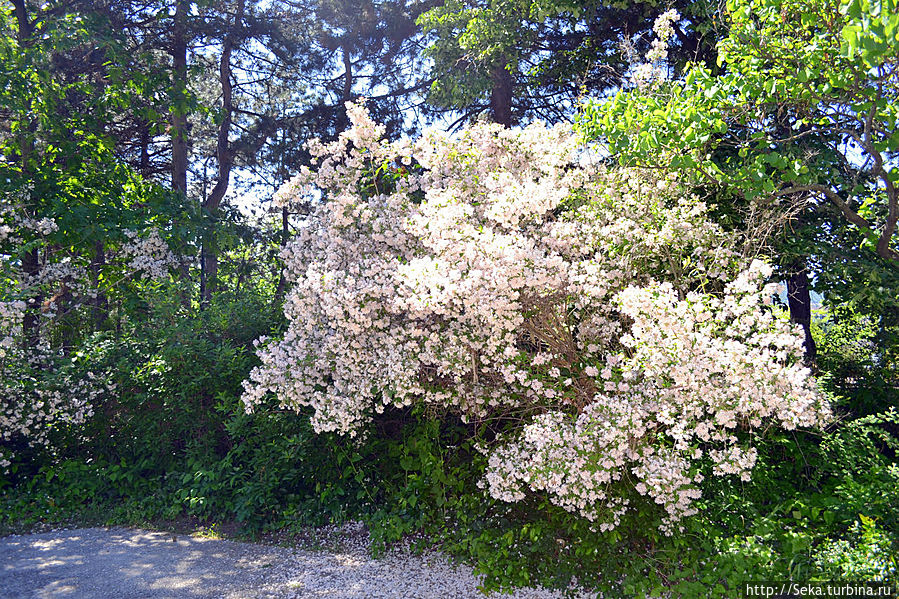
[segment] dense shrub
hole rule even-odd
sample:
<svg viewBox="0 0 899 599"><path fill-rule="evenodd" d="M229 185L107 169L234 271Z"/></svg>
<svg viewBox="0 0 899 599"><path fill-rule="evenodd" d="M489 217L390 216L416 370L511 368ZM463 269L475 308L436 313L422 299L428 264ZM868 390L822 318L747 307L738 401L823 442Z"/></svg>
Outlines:
<svg viewBox="0 0 899 599"><path fill-rule="evenodd" d="M662 529L670 533L684 517L694 514L704 477L735 474L748 481L758 453L751 441L756 431L775 425L788 429L821 426L830 412L802 360L802 342L790 323L763 306L774 293L762 284L772 271L760 262L740 259L733 237L709 220L706 205L688 194L681 181L634 169L608 170L587 163L569 132L535 125L516 133L497 126L474 126L455 140L430 136L410 146L382 142L379 129L361 108L348 105L354 126L331 145L312 147L321 162L316 172L304 172L281 192L282 201L303 202L304 185L315 184L328 201L318 203L299 237L285 249L287 270L294 285L284 304L289 327L282 339L265 344L244 398L250 408L272 392L285 408L311 407L314 429L354 435L361 424L389 406L414 406L460 415L464 421L489 422L497 436L491 444L484 483L493 498L516 503L535 493L609 531L644 496L665 508Z"/></svg>

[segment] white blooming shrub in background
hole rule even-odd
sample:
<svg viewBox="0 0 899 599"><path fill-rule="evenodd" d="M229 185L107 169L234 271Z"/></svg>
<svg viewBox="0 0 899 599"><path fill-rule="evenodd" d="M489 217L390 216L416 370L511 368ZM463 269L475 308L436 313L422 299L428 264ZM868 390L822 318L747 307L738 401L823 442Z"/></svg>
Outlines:
<svg viewBox="0 0 899 599"><path fill-rule="evenodd" d="M663 507L666 532L694 511L706 463L714 474L748 478L756 456L751 435L773 425L787 428L820 426L830 413L802 360L802 342L794 327L765 308L767 267L737 255L738 239L711 221L705 204L686 191L688 183L666 173L597 167L568 130L535 124L517 132L486 124L473 126L454 139L434 132L414 142L387 143L362 106L348 105L353 127L332 144L311 144L318 167L302 172L277 194L278 203L311 202L312 214L283 254L293 287L284 304L289 327L281 340L260 340L260 364L245 384L244 400L249 410L273 393L286 408L311 407L314 428L351 435L384 407L416 405L458 412L467 420L495 419L505 430L491 446L483 484L493 497L514 503L535 492L606 529L614 527L639 493Z"/></svg>
<svg viewBox="0 0 899 599"><path fill-rule="evenodd" d="M162 238L157 228L151 228L141 233L130 230L124 231L128 241L121 249L121 255L127 262L127 267L130 272L137 275L142 275L152 279L162 280L168 277L170 270L179 264L179 258L171 249L167 242Z"/></svg>
<svg viewBox="0 0 899 599"><path fill-rule="evenodd" d="M79 437L81 428L93 414L95 405L113 391L113 385L107 383L103 374L81 371L52 339L60 320L98 297L89 267L55 245L50 237L61 228L52 218L34 218L22 207L27 204L22 198L3 196L0 200L0 474L7 474L18 451L53 452L60 441ZM124 269L134 275L155 276L172 261L171 252L157 233L151 233L146 243L126 245L121 253ZM36 270L26 272L23 266L23 252L38 247ZM24 323L29 312L37 319L35 335L27 338Z"/></svg>
<svg viewBox="0 0 899 599"><path fill-rule="evenodd" d="M95 405L114 390L115 386L93 372L84 372L45 348L30 348L26 351L14 348L0 365L0 473L6 472L15 456L14 447L25 447L42 452L53 452L58 446L59 438L80 438L81 428L93 414Z"/></svg>
<svg viewBox="0 0 899 599"><path fill-rule="evenodd" d="M674 35L673 25L679 21L681 16L677 10L672 8L659 15L653 23L653 32L655 36L642 62L634 64L631 74L631 80L638 88L646 88L665 79L668 73L668 56L669 44Z"/></svg>

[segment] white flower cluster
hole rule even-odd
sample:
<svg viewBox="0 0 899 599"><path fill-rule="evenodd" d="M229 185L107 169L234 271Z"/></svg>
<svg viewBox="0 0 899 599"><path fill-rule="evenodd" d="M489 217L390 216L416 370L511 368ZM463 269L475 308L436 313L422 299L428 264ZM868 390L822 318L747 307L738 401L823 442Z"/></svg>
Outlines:
<svg viewBox="0 0 899 599"><path fill-rule="evenodd" d="M315 430L355 434L362 422L389 406L425 405L459 412L466 419L496 418L523 423L493 446L484 483L494 497L515 502L534 491L608 529L615 526L637 492L650 497L667 511L666 528L693 511L692 502L699 494L699 463L711 459L717 474L747 475L755 458L752 448L740 445L741 433L776 423L789 427L818 425L828 415L807 370L801 367L801 336L763 307L765 266L756 262L730 285L743 263L733 250L737 241L708 218L706 205L683 191L689 182L634 169L607 170L589 164L569 131L536 124L517 132L484 123L453 138L433 132L413 144L381 142L381 131L361 108L350 105L353 128L331 144L310 147L321 163L289 184L282 201L313 184L323 195L299 235L282 253L293 287L284 304L289 327L281 340L259 340L261 365L252 371L243 398L249 410L273 393L285 408L312 407ZM690 292L703 286L726 291L717 295Z"/></svg>
<svg viewBox="0 0 899 599"><path fill-rule="evenodd" d="M114 385L106 382L99 376L91 372L83 376L77 375L69 368L60 368L58 357L47 348L30 348L26 351L18 347L12 347L0 362L0 473L6 473L14 456L11 446L22 443L29 447L42 450L52 450L56 434L72 427L83 425L93 414L93 405L104 395L114 390Z"/></svg>
<svg viewBox="0 0 899 599"><path fill-rule="evenodd" d="M677 521L696 512L692 502L700 496L702 460L711 461L714 475L734 474L748 481L758 453L741 443L739 432L755 430L773 423L787 429L823 426L830 414L806 368L802 364L802 338L788 321L779 319L760 306L774 290L761 284L772 273L767 265L755 260L726 290L723 297L689 292L682 301L670 283L628 288L616 294L620 309L632 322L629 332L619 338L623 351L617 356L609 356L599 378L605 391L575 417L564 412L545 414L524 428L522 434L490 456L487 480L492 495L509 500L524 498L524 486L548 492L553 502L593 520L603 517L602 530L617 524L628 490L615 483L622 480L636 481L635 490L663 506L668 514L662 527L669 533Z"/></svg>
<svg viewBox="0 0 899 599"><path fill-rule="evenodd" d="M28 216L22 206L7 199L0 206L0 341L0 474L7 472L13 458L13 447L24 445L45 450L50 449L58 431L83 424L92 413L92 402L109 388L92 378L81 379L58 367L59 356L49 348L53 320L62 315L61 306L67 311L96 296L96 291L90 283L90 274L83 264L76 263L66 251L54 248L44 238L60 229L53 219ZM23 264L24 247L37 241L41 243L36 269L26 273ZM36 324L35 337L25 342L24 320L28 311L43 322Z"/></svg>
<svg viewBox="0 0 899 599"><path fill-rule="evenodd" d="M15 239L15 230L13 224L13 212L10 206L0 203L0 244L10 241Z"/></svg>
<svg viewBox="0 0 899 599"><path fill-rule="evenodd" d="M49 217L38 218L27 215L21 206L10 203L0 204L0 243L7 247L0 249L0 270L6 271L18 284L18 299L27 298L43 293L52 295L63 282L70 293L91 295L87 286L88 276L83 267L72 262L71 256L64 251L44 249L40 253L39 262L37 271L29 275L22 272L21 256L17 255L23 244L30 243L50 235L60 229L58 223Z"/></svg>
<svg viewBox="0 0 899 599"><path fill-rule="evenodd" d="M665 63L667 63L669 43L674 33L673 24L679 21L681 16L676 9L670 9L657 17L653 26L653 30L656 36L644 58L645 62L635 66L633 70L633 78L637 85L642 86L652 81L664 79L666 75Z"/></svg>
<svg viewBox="0 0 899 599"><path fill-rule="evenodd" d="M57 315L60 299L81 296L89 297L93 294L87 283L88 277L83 268L76 267L63 252L43 251L39 253L39 261L36 271L31 273L24 272L20 252L23 244L34 242L36 238L46 237L60 228L51 218L33 218L25 215L20 207L8 203L0 205L0 274L6 275L6 279L0 286L0 358L13 359L7 354L22 332L22 324L24 316L29 307L45 319L51 319Z"/></svg>
<svg viewBox="0 0 899 599"><path fill-rule="evenodd" d="M8 359L8 355L10 351L14 346L18 337L21 333L22 323L27 306L26 302L21 300L12 300L10 301L0 301L0 360Z"/></svg>
<svg viewBox="0 0 899 599"><path fill-rule="evenodd" d="M11 203L5 202L0 204L0 243L17 243L21 241L20 233L26 230L41 236L47 236L58 230L56 222L49 218L36 219L25 216Z"/></svg>
<svg viewBox="0 0 899 599"><path fill-rule="evenodd" d="M33 230L42 236L46 236L58 230L58 225L51 218L44 218L40 219L22 219L18 224L22 227Z"/></svg>
<svg viewBox="0 0 899 599"><path fill-rule="evenodd" d="M142 233L129 230L124 233L129 240L122 248L122 255L128 262L127 266L131 272L142 273L146 276L153 279L164 279L168 277L170 269L179 264L178 257L170 248L167 242L161 237L158 229L152 228Z"/></svg>

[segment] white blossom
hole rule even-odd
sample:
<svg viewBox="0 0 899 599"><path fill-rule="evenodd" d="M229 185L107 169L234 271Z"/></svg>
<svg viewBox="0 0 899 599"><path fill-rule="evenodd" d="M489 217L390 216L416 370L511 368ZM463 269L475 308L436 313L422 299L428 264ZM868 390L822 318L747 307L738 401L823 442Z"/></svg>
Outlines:
<svg viewBox="0 0 899 599"><path fill-rule="evenodd" d="M252 371L242 399L250 410L271 393L287 408L311 407L314 429L354 435L362 423L388 406L422 405L457 412L466 420L515 417L522 425L505 433L490 449L483 485L493 497L514 503L535 492L607 530L616 526L636 495L646 495L664 511L664 532L674 532L680 520L694 513L704 459L711 462L715 474L748 477L757 456L743 433L776 424L785 428L821 426L830 413L802 361L802 339L795 328L763 305L770 268L758 260L747 265L733 249L738 241L708 218L706 205L687 192L689 181L636 169L602 169L581 161L575 137L563 128L534 124L518 132L487 124L474 125L455 138L431 132L409 146L380 141L382 132L359 106L349 106L353 128L332 144L309 144L320 164L282 190L285 203L314 186L326 200L317 203L306 225L282 253L293 286L284 303L288 327L282 339L263 340L257 348L262 364ZM395 179L371 180L375 165ZM695 292L702 287L725 290L716 294ZM422 168L406 172L410 160Z"/></svg>

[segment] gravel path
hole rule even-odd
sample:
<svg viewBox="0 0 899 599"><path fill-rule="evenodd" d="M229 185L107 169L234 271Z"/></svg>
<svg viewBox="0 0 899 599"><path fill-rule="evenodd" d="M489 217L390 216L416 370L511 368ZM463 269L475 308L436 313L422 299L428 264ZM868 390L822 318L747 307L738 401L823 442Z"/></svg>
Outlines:
<svg viewBox="0 0 899 599"><path fill-rule="evenodd" d="M478 582L468 568L451 566L439 553L419 557L398 551L376 561L367 556L359 543L334 551L312 551L121 528L88 528L0 538L0 599L214 599L276 599L303 598L354 599L477 598L485 596L476 589ZM524 599L554 599L562 595L539 589L521 589L512 596Z"/></svg>

